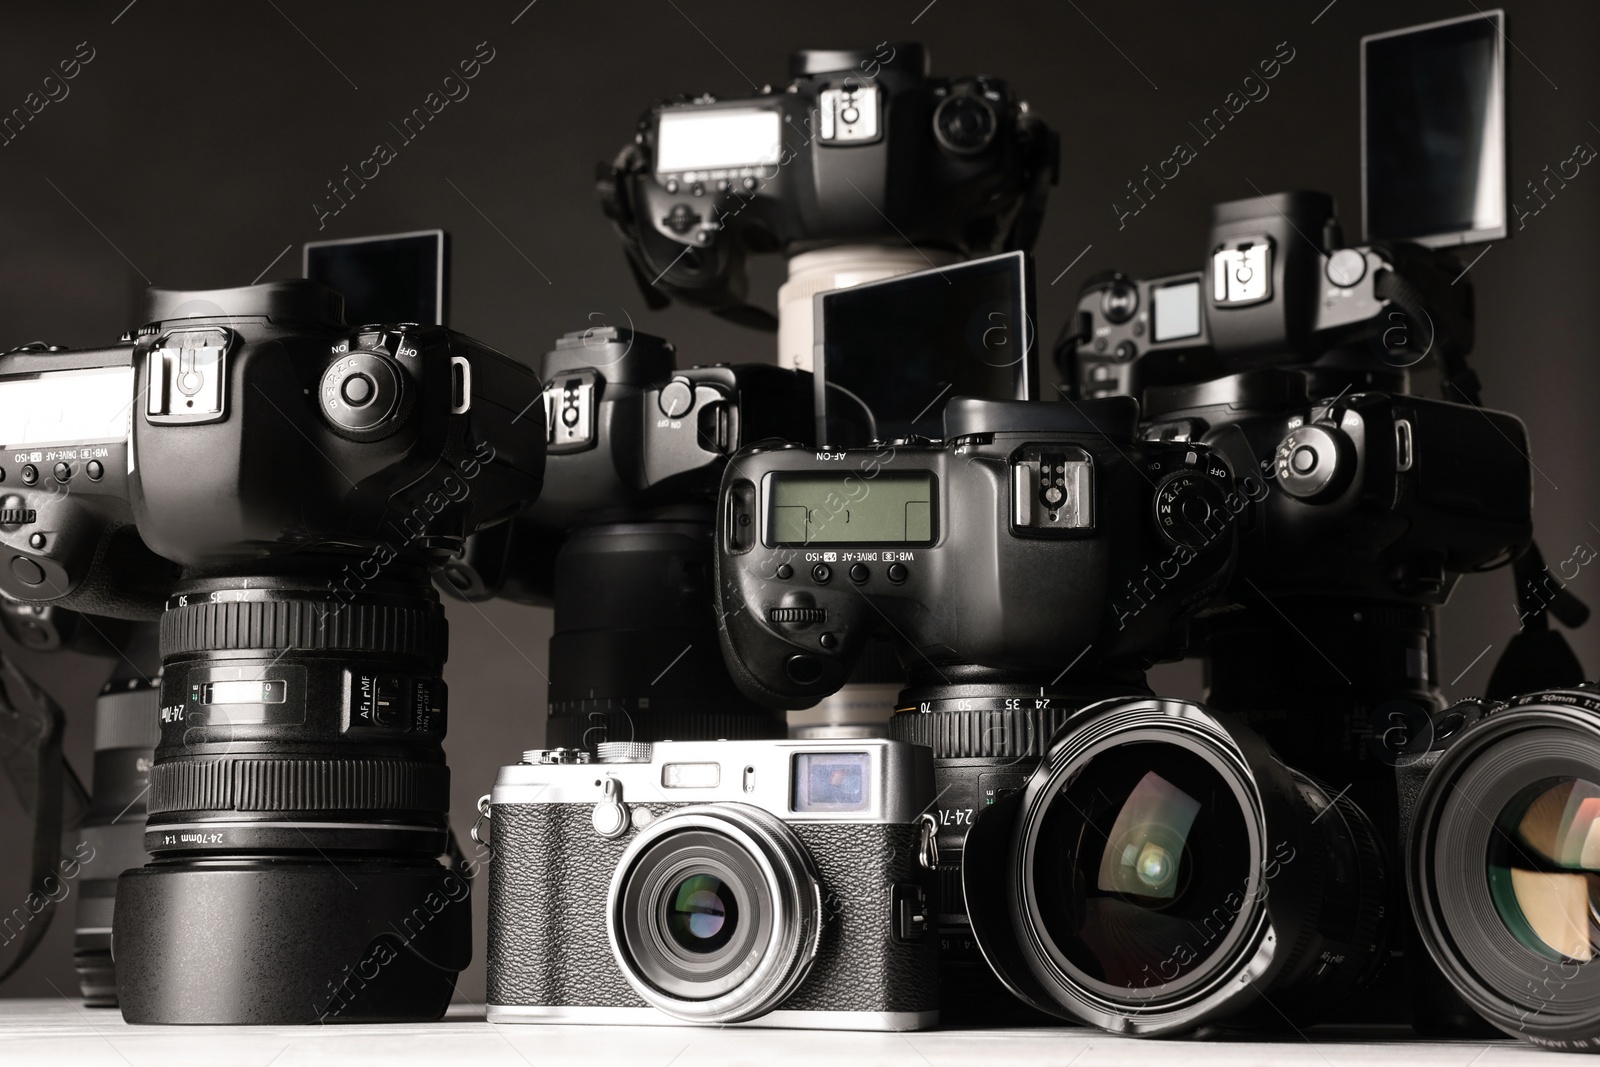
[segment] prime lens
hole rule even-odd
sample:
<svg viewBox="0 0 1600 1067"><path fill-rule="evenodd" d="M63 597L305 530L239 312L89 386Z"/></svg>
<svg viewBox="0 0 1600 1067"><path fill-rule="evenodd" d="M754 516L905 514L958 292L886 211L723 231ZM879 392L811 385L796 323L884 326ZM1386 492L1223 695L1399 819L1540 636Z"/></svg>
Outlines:
<svg viewBox="0 0 1600 1067"><path fill-rule="evenodd" d="M449 773L444 761L446 624L437 597L420 572L414 581L331 582L299 577L208 578L180 584L161 621L161 730L152 770L145 841L154 861L121 877L115 912L117 983L124 1016L134 1022L260 1023L437 1018L450 1001L455 973L470 959L469 887L436 860L447 849Z"/></svg>
<svg viewBox="0 0 1600 1067"><path fill-rule="evenodd" d="M962 877L973 933L990 965L1015 994L1041 1010L1117 1032L1148 1035L1182 1032L1210 1022L1273 1026L1323 1016L1372 975L1386 952L1385 865L1375 829L1352 803L1284 765L1246 728L1197 704L1141 697L1096 704L1070 720L1022 791L1000 799L979 816L967 838Z"/></svg>
<svg viewBox="0 0 1600 1067"><path fill-rule="evenodd" d="M1553 1049L1574 1050L1600 1048L1600 967L1593 962L1600 949L1600 692L1586 688L1528 694L1438 742L1446 746L1419 791L1407 852L1408 890L1423 942L1456 991L1488 1021L1508 1033Z"/></svg>
<svg viewBox="0 0 1600 1067"><path fill-rule="evenodd" d="M755 1018L776 1008L799 986L817 956L823 923L820 882L805 847L783 821L753 806L723 804L682 808L655 821L635 838L618 864L609 894L608 927L613 953L624 976L644 1000L667 1014L687 1022L728 1024Z"/></svg>

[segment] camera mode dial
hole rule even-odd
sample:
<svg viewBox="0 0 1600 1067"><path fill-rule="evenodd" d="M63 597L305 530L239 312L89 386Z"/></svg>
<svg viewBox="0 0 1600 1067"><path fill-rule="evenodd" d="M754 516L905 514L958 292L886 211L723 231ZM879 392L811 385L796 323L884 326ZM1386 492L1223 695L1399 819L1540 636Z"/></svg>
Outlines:
<svg viewBox="0 0 1600 1067"><path fill-rule="evenodd" d="M323 373L318 392L322 411L335 432L348 439L359 442L375 441L390 436L400 428L412 408L412 390L407 388L406 375L389 356L369 351L354 351L340 357Z"/></svg>
<svg viewBox="0 0 1600 1067"><path fill-rule="evenodd" d="M1175 547L1200 551L1211 545L1227 530L1232 521L1223 489L1215 480L1197 471L1179 471L1167 475L1157 484L1154 501L1157 528L1162 538Z"/></svg>
<svg viewBox="0 0 1600 1067"><path fill-rule="evenodd" d="M1334 426L1315 423L1294 429L1278 444L1274 459L1276 477L1281 488L1291 496L1309 502L1321 502L1337 496L1349 485L1356 465L1355 448L1349 436Z"/></svg>

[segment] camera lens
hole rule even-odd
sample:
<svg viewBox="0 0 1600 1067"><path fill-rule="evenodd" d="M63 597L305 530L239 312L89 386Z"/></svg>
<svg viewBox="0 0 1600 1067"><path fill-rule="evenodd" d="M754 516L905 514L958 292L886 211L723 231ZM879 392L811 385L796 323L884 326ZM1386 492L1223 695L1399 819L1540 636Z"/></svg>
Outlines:
<svg viewBox="0 0 1600 1067"><path fill-rule="evenodd" d="M655 821L635 838L620 861L610 889L608 925L613 952L625 977L643 999L665 1013L686 1021L732 1023L761 1016L783 1002L803 979L816 955L822 925L820 884L807 852L786 824L759 808L725 804L679 809Z"/></svg>
<svg viewBox="0 0 1600 1067"><path fill-rule="evenodd" d="M709 522L643 522L600 525L572 530L556 556L554 633L550 645L551 668L547 744L591 749L607 741L635 741L776 738L786 736L785 716L754 704L738 693L721 655L712 592L713 524Z"/></svg>
<svg viewBox="0 0 1600 1067"><path fill-rule="evenodd" d="M1152 1035L1180 1032L1211 1022L1275 1027L1325 1014L1372 975L1386 951L1385 874L1377 833L1360 811L1342 797L1284 766L1253 733L1217 713L1186 702L1143 698L1107 701L1086 709L1067 723L1022 791L997 800L978 817L966 840L962 877L974 937L1001 980L1029 1005L1113 1031Z"/></svg>
<svg viewBox="0 0 1600 1067"><path fill-rule="evenodd" d="M154 625L145 624L122 647L123 656L97 698L95 713L92 799L81 826L81 851L74 858L84 861L75 914L74 956L82 997L88 1007L116 1007L115 968L111 956L112 925L117 878L124 870L145 864L149 858L144 841L147 796L152 757L159 730L159 663Z"/></svg>
<svg viewBox="0 0 1600 1067"><path fill-rule="evenodd" d="M679 946L694 953L711 953L727 944L737 927L738 917L737 898L730 885L713 873L697 873L684 878L669 894L665 927Z"/></svg>
<svg viewBox="0 0 1600 1067"><path fill-rule="evenodd" d="M1419 792L1408 850L1408 889L1423 941L1457 992L1487 1020L1507 1032L1544 1045L1569 1050L1600 1047L1600 969L1592 964L1600 947L1600 692L1576 690L1528 696L1466 728L1444 751Z"/></svg>
<svg viewBox="0 0 1600 1067"><path fill-rule="evenodd" d="M1228 899L1248 884L1251 871L1251 840L1240 797L1226 777L1201 754L1168 743L1146 742L1115 747L1089 761L1042 817L1033 850L1032 886L1049 937L1082 980L1112 994L1156 980L1171 989L1203 979L1211 963L1223 957L1240 932L1239 911Z"/></svg>
<svg viewBox="0 0 1600 1067"><path fill-rule="evenodd" d="M1565 777L1537 782L1503 808L1496 819L1487 858L1491 898L1502 923L1523 946L1557 963L1565 960L1588 961L1594 957L1600 932L1597 926L1596 895L1600 887L1600 787L1588 780Z"/></svg>
<svg viewBox="0 0 1600 1067"><path fill-rule="evenodd" d="M447 849L448 774L441 745L445 730L445 620L427 578L363 582L356 561L342 572L324 561L324 570L345 580L262 577L191 580L179 586L161 621L161 734L151 774L145 842L154 862L123 875L118 888L115 941L118 989L125 1017L134 1022L287 1022L373 1018L436 1019L449 1002L454 975L470 956L469 902L461 878L436 862Z"/></svg>

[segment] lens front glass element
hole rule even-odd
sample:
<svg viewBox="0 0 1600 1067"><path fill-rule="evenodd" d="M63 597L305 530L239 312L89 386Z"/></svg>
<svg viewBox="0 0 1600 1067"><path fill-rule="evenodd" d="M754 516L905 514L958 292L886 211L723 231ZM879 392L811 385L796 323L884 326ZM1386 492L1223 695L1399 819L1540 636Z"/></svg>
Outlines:
<svg viewBox="0 0 1600 1067"><path fill-rule="evenodd" d="M714 874L701 872L682 878L668 895L665 928L678 946L692 953L713 953L728 943L737 928L739 908L736 895L730 885Z"/></svg>
<svg viewBox="0 0 1600 1067"><path fill-rule="evenodd" d="M1600 786L1583 778L1545 779L1520 792L1499 814L1489 841L1487 867L1491 897L1501 922L1523 946L1553 961L1589 961L1600 947Z"/></svg>
<svg viewBox="0 0 1600 1067"><path fill-rule="evenodd" d="M1211 761L1176 743L1138 742L1117 745L1093 757L1067 780L1040 821L1033 866L1034 888L1044 929L1063 961L1091 982L1119 991L1164 988L1198 974L1231 938L1253 894L1251 842L1238 796Z"/></svg>

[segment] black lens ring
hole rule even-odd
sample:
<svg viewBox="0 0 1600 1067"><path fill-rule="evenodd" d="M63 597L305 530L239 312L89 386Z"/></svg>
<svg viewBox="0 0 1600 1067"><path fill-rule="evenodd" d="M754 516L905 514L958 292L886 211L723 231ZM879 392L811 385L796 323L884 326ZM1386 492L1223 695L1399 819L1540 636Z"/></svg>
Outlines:
<svg viewBox="0 0 1600 1067"><path fill-rule="evenodd" d="M1202 731L1191 731L1176 723L1121 724L1111 730L1098 729L1062 759L1052 759L1049 775L1040 777L1039 802L1028 806L1015 829L1022 848L1019 854L1021 909L1013 912L1013 927L1027 949L1027 959L1037 978L1052 987L1067 987L1074 995L1110 1012L1170 1011L1200 1002L1235 982L1239 962L1260 953L1263 937L1270 934L1261 886L1266 855L1266 828L1262 802L1247 767L1228 744ZM1073 964L1045 930L1044 921L1028 918L1042 913L1033 878L1041 829L1046 815L1067 784L1099 756L1116 747L1142 742L1172 745L1202 759L1225 782L1240 807L1248 839L1249 873L1244 895L1247 905L1203 964L1177 981L1165 983L1151 996L1125 995L1123 989L1092 977Z"/></svg>
<svg viewBox="0 0 1600 1067"><path fill-rule="evenodd" d="M442 662L446 656L448 631L442 606L424 597L392 603L370 595L349 603L312 592L296 590L238 590L214 590L221 599L174 604L163 615L159 626L163 657L232 650L358 651L422 657Z"/></svg>
<svg viewBox="0 0 1600 1067"><path fill-rule="evenodd" d="M1529 787L1549 778L1600 779L1600 726L1594 694L1586 694L1587 708L1558 706L1566 701L1530 704L1488 716L1470 729L1441 756L1420 793L1407 855L1411 904L1425 945L1449 981L1477 1012L1506 1032L1540 1043L1570 1048L1600 1046L1600 967L1568 969L1519 943L1505 927L1489 893L1487 873L1489 837L1501 810ZM1554 994L1548 998L1516 999L1513 994L1530 988ZM1443 850L1449 857L1448 870L1442 878L1432 858ZM1460 863L1470 864L1463 878Z"/></svg>

